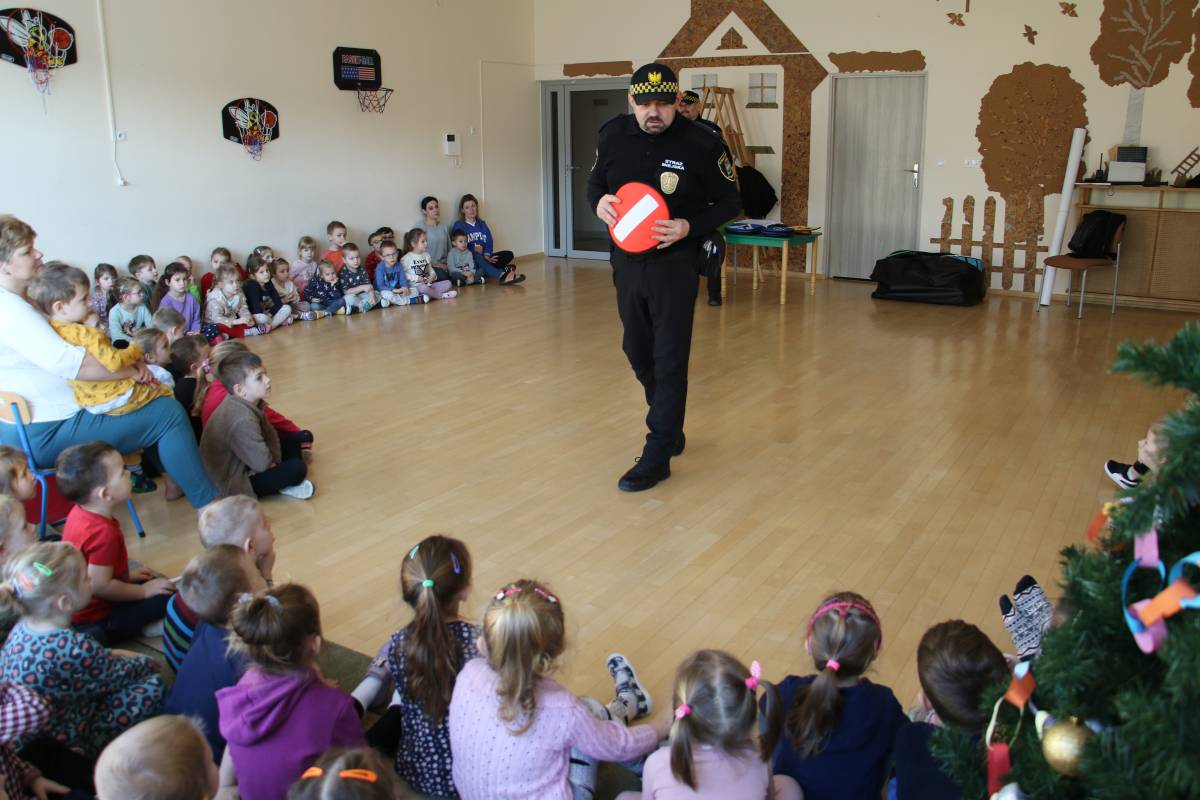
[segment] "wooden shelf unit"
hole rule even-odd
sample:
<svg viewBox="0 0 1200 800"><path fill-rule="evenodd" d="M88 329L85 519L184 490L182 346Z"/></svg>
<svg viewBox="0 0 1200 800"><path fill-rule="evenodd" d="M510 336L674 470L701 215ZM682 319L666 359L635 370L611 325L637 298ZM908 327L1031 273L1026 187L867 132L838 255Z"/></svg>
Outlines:
<svg viewBox="0 0 1200 800"><path fill-rule="evenodd" d="M1127 222L1122 249L1118 291L1118 304L1200 312L1200 215L1200 188L1185 188L1097 183L1077 183L1076 225L1087 211L1103 210L1126 214ZM1113 277L1112 270L1094 270L1089 275L1087 300L1110 303ZM1073 288L1077 278L1072 274Z"/></svg>

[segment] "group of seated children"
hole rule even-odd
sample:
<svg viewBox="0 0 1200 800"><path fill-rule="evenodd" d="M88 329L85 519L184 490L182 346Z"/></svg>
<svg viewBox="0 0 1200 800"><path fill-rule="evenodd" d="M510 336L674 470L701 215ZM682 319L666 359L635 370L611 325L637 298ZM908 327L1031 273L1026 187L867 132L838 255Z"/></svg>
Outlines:
<svg viewBox="0 0 1200 800"><path fill-rule="evenodd" d="M101 263L94 270L94 287L85 292L83 309L69 309L78 324L107 331L112 343L131 341L138 331L160 325L160 314L179 326L184 334L199 334L213 344L228 338L260 335L298 320L307 320L456 297L456 287L485 283L489 276L502 285L521 283L526 277L515 270L510 251L492 252L493 238L486 222L478 217L478 201L466 194L460 204L460 218L451 229L439 222L437 198L422 199L423 221L404 235L399 246L390 227L378 228L368 239L372 250L364 257L356 244L347 241L347 226L335 220L325 228L329 247L317 260L318 243L307 235L298 240L298 258L290 263L265 244L255 247L244 267L234 262L228 248L216 247L210 255L211 276L205 276L204 289L194 281L192 260L180 255L160 273L152 256L139 254L129 261L128 274L122 277L112 265Z"/></svg>
<svg viewBox="0 0 1200 800"><path fill-rule="evenodd" d="M304 585L273 585L274 533L257 500L244 495L226 497L205 508L198 519L201 548L176 585L129 565L113 509L129 495L120 455L98 442L66 450L57 465L63 490L75 503L61 543L32 543L25 525L4 534L5 580L0 585L0 610L18 619L0 653L0 703L33 719L20 731L1 730L0 759L10 799L71 787L81 797L163 800L338 798L458 797L474 800L593 797L599 761L620 762L641 776L641 790L621 799L682 797L877 800L886 786L897 799L961 797L961 792L930 754L930 738L938 724L980 733L987 719L980 709L983 692L1009 680L1006 659L978 628L958 620L937 624L923 635L917 654L923 722L911 722L890 690L866 678L883 645L883 622L868 599L848 591L825 597L802 628L815 673L768 682L761 664L718 650L699 650L678 665L669 707L658 711L631 663L618 652L605 659L615 689L609 702L577 696L551 677L566 651L566 606L547 584L522 578L490 593L478 628L461 617L472 588L472 556L462 541L431 535L408 550L400 562L400 596L413 618L384 643L360 684L349 694L325 681L316 664L323 640L319 602ZM162 630L168 664L177 674L169 694L150 659L109 648L166 615ZM29 491L15 461L1 463L7 490ZM365 730L365 710L380 711L379 721Z"/></svg>

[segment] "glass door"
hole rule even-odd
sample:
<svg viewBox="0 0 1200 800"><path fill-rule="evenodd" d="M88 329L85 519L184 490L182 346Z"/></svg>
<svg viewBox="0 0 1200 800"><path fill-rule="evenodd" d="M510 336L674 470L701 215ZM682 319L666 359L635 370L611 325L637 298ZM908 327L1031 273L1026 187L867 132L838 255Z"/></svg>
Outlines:
<svg viewBox="0 0 1200 800"><path fill-rule="evenodd" d="M546 214L545 251L549 256L608 260L610 241L606 227L596 216L587 199L586 186L595 157L599 128L612 117L627 112L627 80L602 79L593 81L575 81L543 84L544 146Z"/></svg>

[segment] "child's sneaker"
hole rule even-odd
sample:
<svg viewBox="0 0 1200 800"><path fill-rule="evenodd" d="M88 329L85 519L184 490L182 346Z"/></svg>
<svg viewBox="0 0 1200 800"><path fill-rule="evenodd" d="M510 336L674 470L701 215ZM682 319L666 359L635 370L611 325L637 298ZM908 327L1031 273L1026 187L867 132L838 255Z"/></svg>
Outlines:
<svg viewBox="0 0 1200 800"><path fill-rule="evenodd" d="M619 653L613 653L606 660L606 665L615 686L617 699L623 703L632 710L636 709L633 715L628 717L629 721L646 716L653 710L652 696L640 683L633 667L626 657Z"/></svg>
<svg viewBox="0 0 1200 800"><path fill-rule="evenodd" d="M339 306L334 313L334 315L348 315L349 311L348 307L344 305Z"/></svg>
<svg viewBox="0 0 1200 800"><path fill-rule="evenodd" d="M258 336L263 334L263 332L259 327L255 326L251 326L246 328L243 333L244 336Z"/></svg>
<svg viewBox="0 0 1200 800"><path fill-rule="evenodd" d="M306 479L300 483L293 486L285 487L280 490L280 494L290 497L298 499L306 500L312 497L315 491L315 487L311 481Z"/></svg>
<svg viewBox="0 0 1200 800"><path fill-rule="evenodd" d="M380 303L380 307L385 309L391 307L391 302L386 298L381 298Z"/></svg>
<svg viewBox="0 0 1200 800"><path fill-rule="evenodd" d="M1141 483L1142 477L1137 471L1133 465L1115 461L1116 460L1108 460L1105 465L1105 471L1112 481L1122 488L1129 489L1136 487Z"/></svg>
<svg viewBox="0 0 1200 800"><path fill-rule="evenodd" d="M442 293L442 299L452 299L458 296L458 292L454 290L450 290Z"/></svg>

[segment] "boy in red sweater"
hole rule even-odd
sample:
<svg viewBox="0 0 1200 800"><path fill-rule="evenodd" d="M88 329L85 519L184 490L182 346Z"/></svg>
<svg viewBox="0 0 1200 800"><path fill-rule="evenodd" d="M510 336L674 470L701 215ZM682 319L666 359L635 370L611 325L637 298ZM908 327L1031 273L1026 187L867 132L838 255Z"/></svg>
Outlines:
<svg viewBox="0 0 1200 800"><path fill-rule="evenodd" d="M59 455L55 465L58 488L62 495L76 504L69 513L64 527L63 540L79 549L87 562L93 596L89 604L72 616L72 624L80 631L91 635L106 646L134 638L164 617L169 595L176 589L171 582L158 576L146 567L130 570L124 537L119 523L113 516L114 509L125 503L131 495L131 484L120 453L105 442L97 441L68 448Z"/></svg>

